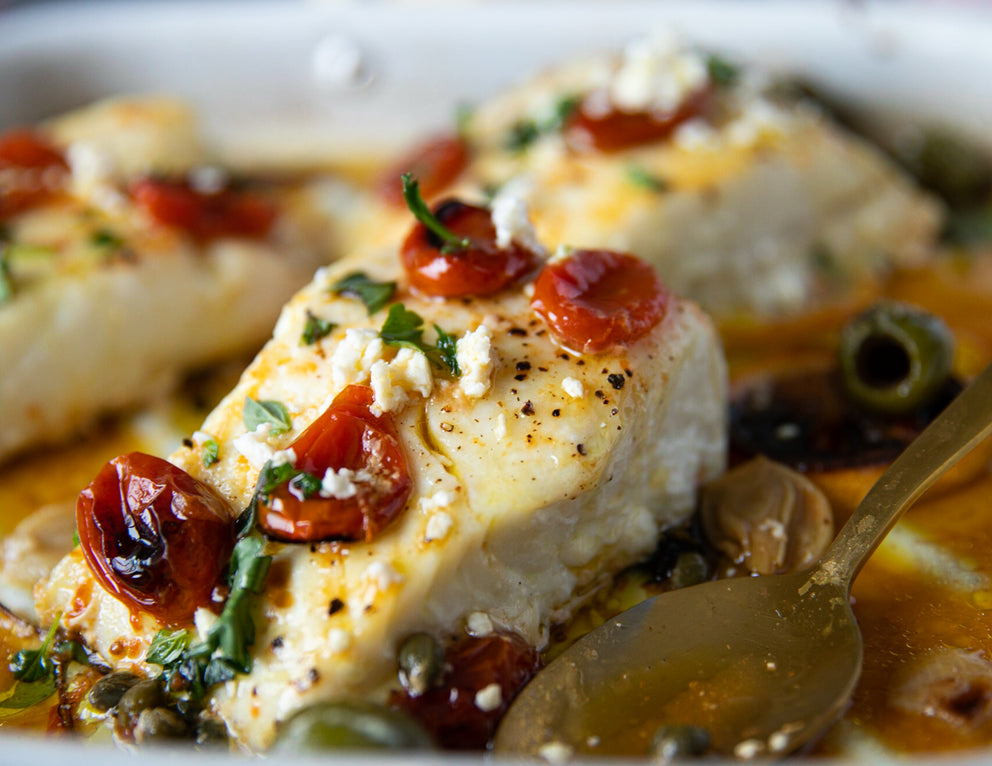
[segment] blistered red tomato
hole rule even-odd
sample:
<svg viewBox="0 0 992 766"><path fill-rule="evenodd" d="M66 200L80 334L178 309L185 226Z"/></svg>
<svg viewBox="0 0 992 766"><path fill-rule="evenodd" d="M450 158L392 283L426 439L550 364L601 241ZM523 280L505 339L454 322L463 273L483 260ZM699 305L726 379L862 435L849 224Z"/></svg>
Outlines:
<svg viewBox="0 0 992 766"><path fill-rule="evenodd" d="M514 241L507 248L499 248L496 243L496 231L487 209L449 199L432 210L436 218L454 234L470 241L468 248L445 247L445 243L422 223L417 222L401 248L401 259L411 286L422 293L443 297L462 297L490 295L504 289L532 271L538 263L538 254Z"/></svg>
<svg viewBox="0 0 992 766"><path fill-rule="evenodd" d="M79 494L76 509L76 522L82 551L94 574L103 587L133 611L146 611L165 624L179 624L189 621L197 608L210 603L212 592L225 573L236 538L230 507L209 487L163 459L135 451L112 459L102 468L90 485Z"/></svg>
<svg viewBox="0 0 992 766"><path fill-rule="evenodd" d="M226 188L215 192L198 191L185 181L175 180L145 179L135 183L130 192L137 205L160 224L181 229L200 241L226 237L263 238L268 234L276 218L277 210L272 202L257 193Z"/></svg>
<svg viewBox="0 0 992 766"><path fill-rule="evenodd" d="M427 200L439 194L461 174L469 161L469 151L466 142L458 136L445 135L432 138L418 145L380 174L375 184L376 194L386 203L399 208L405 208L401 175L407 172L418 180L421 193Z"/></svg>
<svg viewBox="0 0 992 766"><path fill-rule="evenodd" d="M483 749L494 735L498 724L513 699L541 666L538 652L518 636L509 634L494 634L484 637L466 637L453 644L445 654L445 673L439 685L414 698L405 692L393 692L390 704L407 712L419 721L441 747L449 749ZM476 694L492 684L499 685L498 705L482 710L476 703Z"/></svg>
<svg viewBox="0 0 992 766"><path fill-rule="evenodd" d="M618 151L666 139L683 123L704 114L711 100L711 89L705 88L688 97L674 110L660 113L647 111L629 112L614 107L604 111L590 106L590 100L586 99L569 119L565 129L566 140L574 149L607 152Z"/></svg>
<svg viewBox="0 0 992 766"><path fill-rule="evenodd" d="M576 250L565 258L549 262L537 277L531 302L532 308L545 319L557 339L566 347L582 353L596 353L629 344L646 334L664 318L669 300L669 295L650 266L633 255L603 250Z"/></svg>
<svg viewBox="0 0 992 766"><path fill-rule="evenodd" d="M260 525L270 537L293 542L309 542L332 539L371 540L404 508L412 488L412 481L397 433L389 415L372 415L373 394L369 387L352 385L337 395L329 407L290 445L295 454L294 474L305 473L311 485L294 478L266 491L261 487L258 508ZM318 488L329 468L341 477L341 485L332 493Z"/></svg>
<svg viewBox="0 0 992 766"><path fill-rule="evenodd" d="M42 202L62 187L69 172L67 163L60 150L37 133L26 129L14 129L0 136L0 219L25 211Z"/></svg>

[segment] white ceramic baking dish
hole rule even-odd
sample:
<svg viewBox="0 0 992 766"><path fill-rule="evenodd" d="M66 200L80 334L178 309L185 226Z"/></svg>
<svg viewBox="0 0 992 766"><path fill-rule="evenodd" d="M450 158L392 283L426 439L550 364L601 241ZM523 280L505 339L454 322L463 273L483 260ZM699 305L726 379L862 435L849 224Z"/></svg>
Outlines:
<svg viewBox="0 0 992 766"><path fill-rule="evenodd" d="M396 143L435 126L449 125L456 105L479 101L536 69L576 53L613 48L655 26L670 24L701 43L736 57L804 76L869 119L879 134L892 139L910 124L949 123L992 147L992 10L973 5L830 2L717 2L713 0L620 3L516 2L493 4L425 4L192 0L149 2L83 2L22 5L0 11L0 129L37 120L108 95L157 92L185 97L201 111L210 134L241 157L264 162L322 153L332 155ZM6 766L98 763L104 766L135 763L134 758L110 745L35 739L5 732L0 735L0 764ZM182 752L141 752L142 765L230 763L229 756ZM480 763L479 757L398 757L403 764ZM383 763L379 756L334 758L334 763ZM992 763L992 756L976 753L953 764ZM289 763L275 756L267 764Z"/></svg>

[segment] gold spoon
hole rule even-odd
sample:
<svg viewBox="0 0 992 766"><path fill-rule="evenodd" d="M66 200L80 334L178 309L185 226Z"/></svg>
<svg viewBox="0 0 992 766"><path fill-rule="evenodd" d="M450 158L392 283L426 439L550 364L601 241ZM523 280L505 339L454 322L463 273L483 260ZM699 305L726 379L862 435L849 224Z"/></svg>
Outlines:
<svg viewBox="0 0 992 766"><path fill-rule="evenodd" d="M844 712L861 671L862 639L850 605L850 586L860 569L904 511L947 470L992 431L992 366L983 371L889 467L845 524L817 566L797 574L743 578L711 582L654 597L617 616L577 642L536 676L510 707L495 738L496 752L541 755L554 762L572 754L645 756L653 733L662 723L704 727L715 752L744 759L779 757L810 743Z"/></svg>

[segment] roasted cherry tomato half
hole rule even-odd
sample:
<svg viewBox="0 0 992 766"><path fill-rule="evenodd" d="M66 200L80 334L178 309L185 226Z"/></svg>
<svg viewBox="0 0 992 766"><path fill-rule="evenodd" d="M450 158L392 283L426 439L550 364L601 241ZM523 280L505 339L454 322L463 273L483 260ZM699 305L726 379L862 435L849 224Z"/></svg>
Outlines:
<svg viewBox="0 0 992 766"><path fill-rule="evenodd" d="M505 288L533 270L538 262L538 255L529 249L513 242L505 249L496 246L496 233L489 210L450 199L433 209L434 216L454 234L469 241L469 246L464 248L445 247L445 243L422 223L417 223L402 246L401 259L411 286L422 293L443 297L462 297L490 295Z"/></svg>
<svg viewBox="0 0 992 766"><path fill-rule="evenodd" d="M373 396L370 387L351 385L337 395L328 408L290 445L295 454L294 477L272 488L258 487L258 512L261 526L270 537L292 542L310 542L329 539L370 540L388 524L404 507L412 489L412 481L397 433L388 415L374 416L371 411ZM329 469L342 477L341 485L331 492L318 487ZM303 473L311 484L299 481ZM259 484L267 478L264 471Z"/></svg>
<svg viewBox="0 0 992 766"><path fill-rule="evenodd" d="M216 192L200 192L185 181L145 179L135 183L131 190L132 197L139 206L158 223L183 230L198 240L208 240L225 237L263 238L268 234L275 220L277 212L274 204L257 193L226 188Z"/></svg>
<svg viewBox="0 0 992 766"><path fill-rule="evenodd" d="M197 608L210 604L212 592L225 573L236 540L231 508L209 487L163 459L138 452L118 456L107 463L77 499L76 520L81 547L89 566L103 587L133 611L146 611L165 624L181 624L189 621Z"/></svg>
<svg viewBox="0 0 992 766"><path fill-rule="evenodd" d="M668 138L678 126L705 113L711 99L711 89L705 88L688 97L674 110L662 113L650 112L629 112L614 108L604 111L590 107L590 100L586 99L569 119L565 129L566 140L572 148L582 151L596 150L602 152L614 152L643 145Z"/></svg>
<svg viewBox="0 0 992 766"><path fill-rule="evenodd" d="M596 353L631 343L646 334L664 318L669 300L669 295L650 266L633 255L601 250L576 250L565 258L549 262L537 277L531 303L534 310L544 318L555 336L565 346L581 353Z"/></svg>
<svg viewBox="0 0 992 766"><path fill-rule="evenodd" d="M421 194L427 199L438 195L461 174L469 161L469 151L466 142L458 136L445 135L430 139L418 145L379 175L375 185L377 195L383 202L398 208L405 208L401 175L407 172L419 180Z"/></svg>
<svg viewBox="0 0 992 766"><path fill-rule="evenodd" d="M540 667L540 659L536 650L515 634L494 634L482 637L465 637L454 643L445 653L445 673L439 684L415 697L408 692L393 692L390 701L391 705L407 712L420 722L440 746L449 749L483 749L492 738L498 723L519 691L530 680ZM493 684L499 685L499 692L481 708L477 703L476 695Z"/></svg>
<svg viewBox="0 0 992 766"><path fill-rule="evenodd" d="M0 136L0 219L22 212L42 202L61 188L68 174L69 168L61 152L40 135L28 129L14 129Z"/></svg>

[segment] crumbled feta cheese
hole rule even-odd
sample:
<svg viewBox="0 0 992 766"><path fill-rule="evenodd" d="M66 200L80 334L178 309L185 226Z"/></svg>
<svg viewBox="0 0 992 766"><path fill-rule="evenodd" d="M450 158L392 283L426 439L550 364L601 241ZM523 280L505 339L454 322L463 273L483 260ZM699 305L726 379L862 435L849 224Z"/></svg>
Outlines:
<svg viewBox="0 0 992 766"><path fill-rule="evenodd" d="M444 508L450 506L455 498L454 493L446 490L439 490L432 495L433 496L422 498L420 502L421 507L424 511L429 512L439 508Z"/></svg>
<svg viewBox="0 0 992 766"><path fill-rule="evenodd" d="M369 380L373 393L374 403L370 409L374 415L397 411L405 405L411 392L416 392L425 397L429 396L433 389L433 375L429 361L424 353L416 349L403 346L390 363L380 359L371 366Z"/></svg>
<svg viewBox="0 0 992 766"><path fill-rule="evenodd" d="M373 477L364 470L356 472L346 468L337 469L327 468L322 479L320 494L323 498L346 499L357 495L357 489L356 481L360 483L368 483Z"/></svg>
<svg viewBox="0 0 992 766"><path fill-rule="evenodd" d="M565 392L565 393L574 398L581 398L584 394L583 382L573 377L567 377L562 380L562 388Z"/></svg>
<svg viewBox="0 0 992 766"><path fill-rule="evenodd" d="M514 242L543 255L544 249L536 237L534 228L529 218L526 200L519 193L519 185L511 183L505 185L493 199L491 205L491 218L496 231L496 243L498 248L507 248Z"/></svg>
<svg viewBox="0 0 992 766"><path fill-rule="evenodd" d="M345 652L351 646L352 640L351 634L347 631L339 628L331 628L327 634L327 646L331 653L338 654Z"/></svg>
<svg viewBox="0 0 992 766"><path fill-rule="evenodd" d="M475 707L484 712L490 712L499 708L502 703L502 691L501 686L497 683L491 683L476 693L474 700Z"/></svg>
<svg viewBox="0 0 992 766"><path fill-rule="evenodd" d="M295 451L291 448L286 448L288 449L274 451L270 459L272 467L275 468L281 467L287 465L294 466L297 458Z"/></svg>
<svg viewBox="0 0 992 766"><path fill-rule="evenodd" d="M425 530L424 541L429 542L446 539L453 526L453 521L450 515L443 511L437 511L429 517Z"/></svg>
<svg viewBox="0 0 992 766"><path fill-rule="evenodd" d="M507 431L506 419L504 413L500 412L497 416L493 431L493 434L497 442L502 440L506 437Z"/></svg>
<svg viewBox="0 0 992 766"><path fill-rule="evenodd" d="M338 390L350 384L362 384L369 380L372 366L383 359L385 344L376 330L369 328L348 328L343 339L339 342L330 359L331 374L333 387Z"/></svg>
<svg viewBox="0 0 992 766"><path fill-rule="evenodd" d="M673 134L672 139L673 143L679 148L686 151L697 151L703 149L715 149L719 146L718 134L709 123L702 119L695 119L687 121L678 127Z"/></svg>
<svg viewBox="0 0 992 766"><path fill-rule="evenodd" d="M232 444L237 451L246 458L251 466L257 470L261 470L267 462L271 459L275 452L267 442L271 426L267 423L262 423L253 431L247 432L233 439Z"/></svg>
<svg viewBox="0 0 992 766"><path fill-rule="evenodd" d="M542 744L538 750L538 754L548 763L558 765L568 763L574 752L572 748L566 744L555 741Z"/></svg>
<svg viewBox="0 0 992 766"><path fill-rule="evenodd" d="M223 169L216 166L199 166L190 170L187 175L187 179L191 188L198 192L205 194L215 194L223 190L228 182L228 178L227 174Z"/></svg>
<svg viewBox="0 0 992 766"><path fill-rule="evenodd" d="M387 590L394 584L404 583L405 579L391 564L380 561L374 561L366 568L364 573L365 579L375 586L379 591L383 591Z"/></svg>
<svg viewBox="0 0 992 766"><path fill-rule="evenodd" d="M202 641L205 641L210 631L218 620L219 616L208 608L201 607L196 609L193 619L198 638Z"/></svg>
<svg viewBox="0 0 992 766"><path fill-rule="evenodd" d="M77 141L70 144L66 151L66 156L71 172L73 190L76 194L91 199L97 206L110 210L120 209L125 203L125 198L117 188L116 184L119 173L111 155L101 149L96 143L88 141Z"/></svg>
<svg viewBox="0 0 992 766"><path fill-rule="evenodd" d="M731 144L742 146L749 146L764 136L780 134L789 128L790 122L788 113L763 99L757 99L747 105L739 116L725 127L726 138Z"/></svg>
<svg viewBox="0 0 992 766"><path fill-rule="evenodd" d="M466 629L468 634L474 637L482 637L492 634L494 630L494 626L492 620L489 615L484 612L474 612L468 615Z"/></svg>
<svg viewBox="0 0 992 766"><path fill-rule="evenodd" d="M478 398L484 396L491 386L494 366L494 356L491 342L492 338L489 328L485 325L481 326L459 338L456 344L456 358L460 371L459 386L465 395L472 398Z"/></svg>
<svg viewBox="0 0 992 766"><path fill-rule="evenodd" d="M674 111L690 96L705 87L708 81L708 73L705 61L696 53L684 47L674 34L667 33L631 42L625 49L621 66L614 77L610 92L613 105L625 111L636 112L643 111L668 112Z"/></svg>

